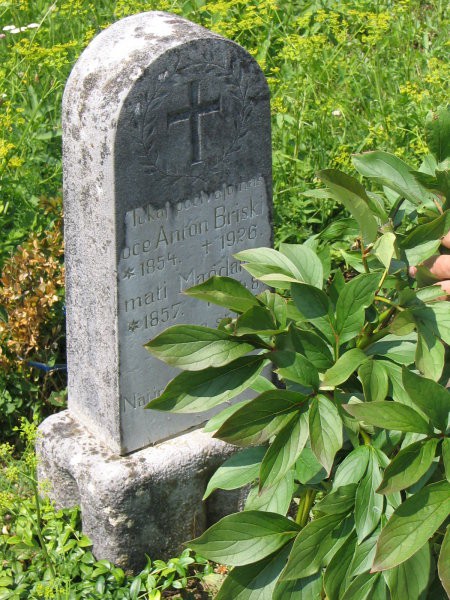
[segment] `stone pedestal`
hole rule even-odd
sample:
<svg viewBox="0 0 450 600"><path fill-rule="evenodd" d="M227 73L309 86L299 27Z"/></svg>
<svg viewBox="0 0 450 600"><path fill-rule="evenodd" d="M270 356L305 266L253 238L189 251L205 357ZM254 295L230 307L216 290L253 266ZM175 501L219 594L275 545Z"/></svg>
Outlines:
<svg viewBox="0 0 450 600"><path fill-rule="evenodd" d="M81 505L83 532L93 541L93 553L99 559L107 559L124 568L136 571L143 567L146 553L153 559L162 559L177 555L182 549L183 543L197 536L208 526L226 514L237 511L239 507L239 493L217 492L204 503L202 499L209 478L225 459L234 452L235 448L196 430L125 457L114 454L72 418L67 410L47 419L41 426L38 444L40 483L49 488L49 493L58 508Z"/></svg>

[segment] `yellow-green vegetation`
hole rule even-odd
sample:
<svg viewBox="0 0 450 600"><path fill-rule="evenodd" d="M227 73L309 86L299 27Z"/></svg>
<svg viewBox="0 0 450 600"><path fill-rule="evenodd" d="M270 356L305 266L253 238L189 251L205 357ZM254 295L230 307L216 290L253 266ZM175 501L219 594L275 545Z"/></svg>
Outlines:
<svg viewBox="0 0 450 600"><path fill-rule="evenodd" d="M37 600L41 599L72 600L84 599L91 600L160 600L167 589L174 600L184 598L198 598L201 590L207 589L222 578L207 561L187 549L178 557L167 561L147 559L147 564L141 572L133 576L106 560L96 560L91 551L91 542L81 531L80 510L76 508L65 510L56 510L49 501L41 499L36 478L36 459L33 448L38 434L35 422L30 423L23 418L16 432L22 441L24 451L20 460L14 460L12 446L6 443L0 445L0 600Z"/></svg>
<svg viewBox="0 0 450 600"><path fill-rule="evenodd" d="M94 35L118 19L149 9L178 13L240 43L256 58L268 79L272 94L275 222L277 242L302 242L312 233L323 231L320 239L339 249L346 262L358 270L353 254L362 248L350 244L358 235L354 221L336 219L342 210L321 190L305 191L316 186L315 172L330 167L354 174L350 155L375 149L391 152L416 169L425 150L423 125L427 112L448 102L449 63L448 2L436 0L202 0L0 0L0 271L0 415L1 441L11 440L17 445L0 444L0 600L34 598L148 598L158 600L171 588L181 589L183 598L199 598L187 591L192 564L207 574L212 568L188 552L169 562L153 561L134 579L106 561L96 561L90 551L89 541L80 533L78 510L59 512L38 498L32 444L35 429L22 421L22 435L12 429L22 414L44 416L53 405L60 406L65 373L55 368L64 356L62 239L61 232L61 98L72 65ZM298 519L303 523L315 498L307 489ZM428 369L436 369L436 357L422 343L420 360L429 359ZM448 471L449 444L441 451ZM26 448L22 460L14 460L17 448ZM336 562L337 578L324 586L343 580ZM441 591L432 588L429 597L438 598ZM371 438L361 427L361 439ZM387 442L380 434L380 449ZM448 554L449 541L442 544Z"/></svg>
<svg viewBox="0 0 450 600"><path fill-rule="evenodd" d="M146 10L162 10L175 12L237 41L256 57L269 81L272 93L274 160L275 221L278 240L301 240L313 229L320 229L333 216L330 204L323 206L302 197L301 192L311 186L316 170L329 166L350 170L350 154L376 148L390 151L415 164L424 148L421 126L428 111L447 100L449 75L447 3L439 0L380 0L291 2L286 0L224 0L207 2L203 0L55 0L4 0L0 5L0 224L5 235L0 254L0 263L29 230L45 226L46 220L37 207L39 196L55 196L61 188L61 156L60 104L65 81L76 58L96 33L117 19Z"/></svg>

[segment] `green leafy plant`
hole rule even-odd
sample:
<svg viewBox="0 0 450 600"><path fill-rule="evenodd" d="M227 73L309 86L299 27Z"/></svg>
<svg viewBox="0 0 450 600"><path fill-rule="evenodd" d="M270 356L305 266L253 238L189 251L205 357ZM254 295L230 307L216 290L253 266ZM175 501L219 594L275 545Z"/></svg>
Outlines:
<svg viewBox="0 0 450 600"><path fill-rule="evenodd" d="M189 549L184 550L180 556L165 561L148 559L145 568L138 574L127 573L107 560L97 560L93 555L91 541L81 532L80 508L57 510L48 499L41 498L36 477L36 457L34 451L34 443L38 432L36 422L31 423L23 419L17 434L22 439L24 451L20 459L14 458L12 445L0 444L0 556L0 600L21 600L51 598L62 600L94 599L135 600L159 600L169 594L174 598L197 598L197 593L211 585L221 576L215 573L210 563Z"/></svg>
<svg viewBox="0 0 450 600"><path fill-rule="evenodd" d="M61 210L61 198L49 199L41 198L40 205L48 220L52 223L44 233L32 233L24 243L5 262L1 271L0 280L0 419L1 431L0 440L9 440L17 438L13 430L22 416L32 419L34 415L45 416L64 406L64 389L66 384L65 359L64 294L64 275Z"/></svg>
<svg viewBox="0 0 450 600"><path fill-rule="evenodd" d="M409 268L429 259L438 250L441 237L450 230L448 153L450 111L446 107L431 116L426 126L431 152L417 173L395 155L379 151L354 156L354 165L360 173L382 187L378 193L368 192L357 179L334 169L318 172L326 188L322 195L342 202L360 231L349 251L339 246L332 258L340 258L341 266L333 269L330 250L316 237L301 245L281 244L279 250L260 248L237 253L248 273L276 289L253 296L240 282L217 276L185 293L236 312L237 317L224 319L216 330L198 326L174 325L147 344L153 355L183 370L147 408L185 413L203 411L229 401L246 389L256 390L257 395L227 407L209 421L206 430L215 432L213 436L242 448L213 475L204 498L218 488L229 489L251 486L243 512L227 516L189 544L207 558L233 566L216 599L293 598L360 600L368 598L444 598L450 591L450 529L444 530L450 514L450 393L446 388L445 354L450 340L450 311L440 286L426 284L409 276ZM270 365L277 376L273 383L264 378L261 371Z"/></svg>

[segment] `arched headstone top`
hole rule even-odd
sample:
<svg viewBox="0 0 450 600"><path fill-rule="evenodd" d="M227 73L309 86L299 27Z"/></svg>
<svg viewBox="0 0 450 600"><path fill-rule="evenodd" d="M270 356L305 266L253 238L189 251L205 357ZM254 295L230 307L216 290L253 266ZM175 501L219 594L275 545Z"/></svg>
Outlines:
<svg viewBox="0 0 450 600"><path fill-rule="evenodd" d="M127 17L100 33L81 55L68 80L63 101L63 147L68 339L69 409L114 449L124 454L180 433L205 421L205 416L178 416L145 411L142 407L160 392L175 373L148 354L142 345L168 326L177 323L195 323L214 326L225 312L217 307L208 307L182 295L183 290L214 275L235 276L257 293L259 285L244 273L232 255L245 248L271 245L271 155L269 94L266 81L256 61L242 47L182 18L157 11Z"/></svg>

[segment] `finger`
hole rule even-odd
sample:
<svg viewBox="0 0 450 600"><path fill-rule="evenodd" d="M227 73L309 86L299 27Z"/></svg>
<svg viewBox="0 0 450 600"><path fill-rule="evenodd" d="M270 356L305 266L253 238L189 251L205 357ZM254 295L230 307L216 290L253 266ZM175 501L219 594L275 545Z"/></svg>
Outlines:
<svg viewBox="0 0 450 600"><path fill-rule="evenodd" d="M445 247L448 248L450 248L450 230L441 240L441 244Z"/></svg>
<svg viewBox="0 0 450 600"><path fill-rule="evenodd" d="M450 280L444 280L446 281L441 281L435 284L436 285L440 286L447 295L445 296L441 296L435 299L440 301L443 300L448 300L450 295Z"/></svg>
<svg viewBox="0 0 450 600"><path fill-rule="evenodd" d="M440 285L444 291L448 294L450 294L450 280L444 280L446 281L441 281L435 285Z"/></svg>
<svg viewBox="0 0 450 600"><path fill-rule="evenodd" d="M428 268L433 275L442 280L446 280L450 279L450 255L440 255L432 257L424 262L424 266Z"/></svg>

